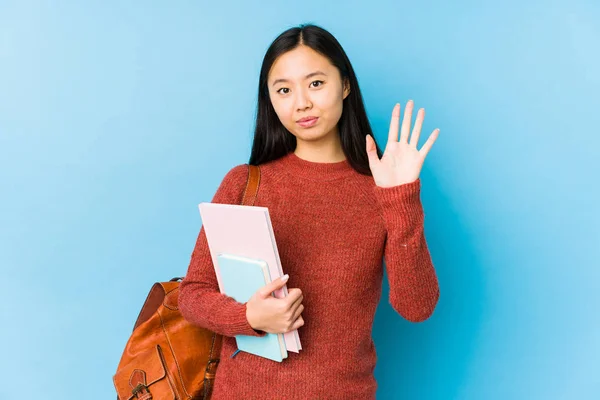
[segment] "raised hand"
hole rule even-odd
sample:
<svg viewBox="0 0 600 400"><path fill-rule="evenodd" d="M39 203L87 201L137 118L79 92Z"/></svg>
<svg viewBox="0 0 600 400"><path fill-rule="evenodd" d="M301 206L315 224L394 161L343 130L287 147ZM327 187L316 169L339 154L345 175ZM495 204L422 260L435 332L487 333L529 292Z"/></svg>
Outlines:
<svg viewBox="0 0 600 400"><path fill-rule="evenodd" d="M414 127L409 141L409 135L414 101L409 100L405 109L401 130L399 141L398 134L400 114L400 106L398 102L393 109L387 144L382 159L378 158L375 142L371 135L366 135L366 149L368 156L370 169L377 186L384 187L390 187L412 182L418 179L425 158L439 134L439 129L434 130L419 151L417 147L425 113L424 108L419 109Z"/></svg>

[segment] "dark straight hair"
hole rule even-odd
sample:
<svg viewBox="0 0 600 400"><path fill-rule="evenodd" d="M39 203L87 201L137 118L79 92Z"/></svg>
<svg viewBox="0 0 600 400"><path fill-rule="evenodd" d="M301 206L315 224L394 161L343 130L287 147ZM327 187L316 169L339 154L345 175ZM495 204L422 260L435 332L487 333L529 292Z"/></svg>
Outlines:
<svg viewBox="0 0 600 400"><path fill-rule="evenodd" d="M374 138L370 124L368 120L358 82L351 64L343 48L333 35L321 27L311 24L303 24L297 27L290 28L279 35L268 48L264 57L260 72L255 132L249 164L256 165L280 158L296 148L296 137L285 128L279 119L270 100L267 81L269 72L273 64L279 56L301 45L307 46L325 57L339 70L342 82L348 81L350 85L350 92L343 102L343 110L338 125L341 144L344 153L351 166L359 173L371 176L366 148L366 135L370 134ZM383 157L380 148L376 144L378 157Z"/></svg>

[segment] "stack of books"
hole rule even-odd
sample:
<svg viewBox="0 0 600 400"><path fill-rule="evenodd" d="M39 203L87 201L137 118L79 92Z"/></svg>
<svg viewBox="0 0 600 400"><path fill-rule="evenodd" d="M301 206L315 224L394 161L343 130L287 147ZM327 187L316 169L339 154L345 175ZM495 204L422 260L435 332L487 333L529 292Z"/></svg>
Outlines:
<svg viewBox="0 0 600 400"><path fill-rule="evenodd" d="M220 292L234 298L238 302L245 303L263 286L282 276L283 271L267 207L211 203L199 203L199 209L219 287ZM279 362L288 357L288 351L299 353L302 348L297 329L283 334L268 333L261 337L242 335L235 336L239 350ZM273 297L282 298L288 295L287 286L273 292Z"/></svg>

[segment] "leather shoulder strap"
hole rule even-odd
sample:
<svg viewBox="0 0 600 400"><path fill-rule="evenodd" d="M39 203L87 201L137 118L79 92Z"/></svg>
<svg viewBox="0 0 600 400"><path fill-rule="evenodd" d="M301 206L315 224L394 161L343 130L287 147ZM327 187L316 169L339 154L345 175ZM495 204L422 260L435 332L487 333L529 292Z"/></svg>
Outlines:
<svg viewBox="0 0 600 400"><path fill-rule="evenodd" d="M204 398L209 398L209 394L212 390L211 386L214 379L215 378L216 368L220 361L219 354L222 344L222 336L213 331L209 357L206 367L204 377ZM248 164L248 177L242 200L242 205L254 205L256 198L260 181L260 167Z"/></svg>
<svg viewBox="0 0 600 400"><path fill-rule="evenodd" d="M242 201L242 205L254 205L255 200L257 195L258 189L260 182L260 168L261 167L249 164L248 177L247 184L244 193Z"/></svg>

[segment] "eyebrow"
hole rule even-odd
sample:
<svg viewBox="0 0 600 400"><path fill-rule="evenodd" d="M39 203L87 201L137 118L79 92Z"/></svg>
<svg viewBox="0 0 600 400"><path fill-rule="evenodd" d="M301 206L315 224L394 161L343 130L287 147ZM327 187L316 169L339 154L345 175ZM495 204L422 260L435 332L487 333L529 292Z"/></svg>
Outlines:
<svg viewBox="0 0 600 400"><path fill-rule="evenodd" d="M322 75L327 76L324 72L320 71L316 71L306 75L304 79L308 79L314 76L318 75ZM272 84L272 86L275 86L277 83L282 82L288 82L288 80L286 79L276 79Z"/></svg>

